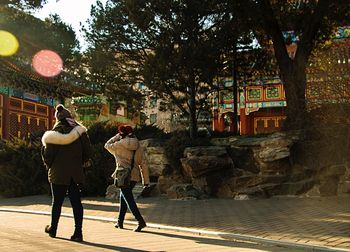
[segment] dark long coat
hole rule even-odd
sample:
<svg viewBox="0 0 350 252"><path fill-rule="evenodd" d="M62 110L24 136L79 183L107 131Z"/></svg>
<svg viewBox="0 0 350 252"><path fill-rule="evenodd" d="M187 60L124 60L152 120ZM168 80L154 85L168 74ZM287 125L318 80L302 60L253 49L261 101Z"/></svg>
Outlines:
<svg viewBox="0 0 350 252"><path fill-rule="evenodd" d="M83 125L79 125L72 127L64 123L60 122L51 130L45 132L42 138L43 147L42 150L42 158L48 170L48 178L49 182L54 184L69 185L72 178L78 185L84 181L84 174L83 163L90 159L91 153L91 146L89 138L86 132L87 130Z"/></svg>

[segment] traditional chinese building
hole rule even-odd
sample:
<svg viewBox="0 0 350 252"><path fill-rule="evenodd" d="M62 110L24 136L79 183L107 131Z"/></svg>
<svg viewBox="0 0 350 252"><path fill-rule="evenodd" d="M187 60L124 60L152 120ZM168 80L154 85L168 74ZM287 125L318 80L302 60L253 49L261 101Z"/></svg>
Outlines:
<svg viewBox="0 0 350 252"><path fill-rule="evenodd" d="M0 139L10 139L15 137L22 138L29 137L31 133L47 130L53 126L54 120L54 110L55 100L50 98L44 98L34 94L6 87L0 87Z"/></svg>
<svg viewBox="0 0 350 252"><path fill-rule="evenodd" d="M308 109L313 109L323 104L350 103L350 27L341 27L333 40L327 42L325 48L315 55L307 71L307 81L306 98ZM238 80L238 100L237 104L238 110L238 126L241 134L246 135L275 132L280 130L286 117L286 108L287 104L285 94L284 85L276 74L273 73L263 78L248 81L242 80ZM217 81L219 87L219 91L213 95L213 130L220 131L232 131L234 122L233 113L233 78L222 78ZM297 44L293 43L287 47L290 57L294 57Z"/></svg>
<svg viewBox="0 0 350 252"><path fill-rule="evenodd" d="M105 96L101 95L90 95L86 96L80 96L71 98L71 103L75 110L80 120L88 124L98 121L108 121L112 122L116 124L127 123L133 125L139 123L135 117L134 120L129 120L127 116L126 104L123 102L112 102L107 100Z"/></svg>
<svg viewBox="0 0 350 252"><path fill-rule="evenodd" d="M280 130L282 124L285 119L285 110L286 104L283 85L278 77L259 80L254 83L240 83L238 90L238 102L239 128L242 135L262 133L266 133ZM213 128L217 131L232 131L233 125L233 94L231 90L221 90L214 99L214 115ZM226 88L232 86L232 79L225 79L223 82Z"/></svg>
<svg viewBox="0 0 350 252"><path fill-rule="evenodd" d="M54 114L55 110L54 108L57 103L63 102L65 98L70 97L75 93L87 93L84 89L55 78L44 78L33 72L28 72L5 60L0 60L0 139L25 138L36 132L43 131L52 128L55 121Z"/></svg>

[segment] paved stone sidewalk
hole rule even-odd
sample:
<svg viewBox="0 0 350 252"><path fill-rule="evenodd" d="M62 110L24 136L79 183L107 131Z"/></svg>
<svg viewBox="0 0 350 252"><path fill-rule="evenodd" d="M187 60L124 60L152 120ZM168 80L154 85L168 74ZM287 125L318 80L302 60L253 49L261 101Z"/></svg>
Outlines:
<svg viewBox="0 0 350 252"><path fill-rule="evenodd" d="M309 198L302 198L286 197L256 200L240 201L225 199L191 200L186 201L170 200L160 197L139 199L138 204L147 222L179 227L183 227L253 236L276 241L287 242L303 245L307 245L340 249L350 252L350 196L339 197ZM6 199L0 199L0 208L7 208L24 209L40 211L50 211L50 196L31 196L22 198ZM85 215L116 218L118 205L102 198L84 198ZM72 213L67 199L63 212ZM127 219L133 220L132 215L127 215Z"/></svg>
<svg viewBox="0 0 350 252"><path fill-rule="evenodd" d="M192 235L187 233L156 230L152 230L148 229L140 233L135 233L130 230L131 226L126 226L126 230L115 229L110 223L86 220L84 222L84 242L80 243L69 241L69 237L73 232L73 219L61 218L56 240L51 238L47 234L43 232L43 228L49 219L48 216L18 213L0 212L0 251L4 252L23 251L89 251L127 251L132 252L161 251L201 251L262 252L271 251L273 252L296 251L275 246L260 245L255 243L237 242L197 235Z"/></svg>

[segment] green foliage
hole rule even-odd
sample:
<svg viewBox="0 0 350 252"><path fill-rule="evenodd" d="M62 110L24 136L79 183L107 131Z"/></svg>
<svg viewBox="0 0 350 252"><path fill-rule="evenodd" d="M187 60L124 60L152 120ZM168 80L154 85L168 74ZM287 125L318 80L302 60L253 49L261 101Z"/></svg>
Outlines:
<svg viewBox="0 0 350 252"><path fill-rule="evenodd" d="M349 117L350 109L350 104L339 103L341 104L322 104L319 107L308 112L308 118L306 128L304 132L304 138L291 148L291 157L294 162L302 165L316 171L328 167L350 163L350 121Z"/></svg>
<svg viewBox="0 0 350 252"><path fill-rule="evenodd" d="M20 45L19 50L15 56L11 59L16 60L18 64L22 63L22 67L26 67L26 70L30 70L32 58L34 54L43 49L49 49L57 52L65 62L65 67L68 67L73 57L78 51L78 42L75 36L75 34L71 26L66 25L58 16L52 16L44 21L37 18L25 12L12 8L0 8L1 20L0 28L12 33L17 37Z"/></svg>
<svg viewBox="0 0 350 252"><path fill-rule="evenodd" d="M164 139L169 138L169 134L167 134L161 129L154 125L141 125L143 126L136 127L135 130L135 134L139 140L142 140L151 138Z"/></svg>
<svg viewBox="0 0 350 252"><path fill-rule="evenodd" d="M88 129L88 136L89 134L91 144L94 145L100 143L104 143L118 132L117 131L118 126L116 125L111 125L110 123L106 122L97 122L92 124L91 124Z"/></svg>
<svg viewBox="0 0 350 252"><path fill-rule="evenodd" d="M47 0L1 0L0 3L2 5L10 5L23 10L34 10L42 7L43 5L43 4L47 3Z"/></svg>
<svg viewBox="0 0 350 252"><path fill-rule="evenodd" d="M12 142L0 142L0 190L2 196L12 197L39 194L49 192L49 184L47 180L47 172L40 157L41 145L37 138L42 134L38 132L38 136L28 139L31 141L20 140L16 140ZM88 132L92 145L92 156L93 166L86 170L86 179L83 185L83 196L104 196L107 186L112 183L111 175L115 168L115 162L114 158L104 147L105 142L117 132L117 126L111 125L105 122L98 122L93 124L89 127ZM176 170L180 167L180 160L186 147L205 145L210 145L209 138L203 136L194 140L190 138L188 131L180 131L169 134L164 133L162 130L154 126L143 126L135 128L135 133L139 139L154 138L159 138L166 139L170 137L165 146L166 154L171 162L171 169Z"/></svg>
<svg viewBox="0 0 350 252"><path fill-rule="evenodd" d="M41 159L40 151L41 147L39 144L31 143L21 140L16 140L13 142L0 142L0 191L2 196L11 197L38 194L48 192L47 173Z"/></svg>
<svg viewBox="0 0 350 252"><path fill-rule="evenodd" d="M196 137L197 125L197 112L208 105L208 95L213 87L212 83L214 78L223 67L225 58L237 43L248 45L252 42L251 37L252 33L242 26L234 23L238 20L230 20L230 15L224 11L228 8L227 4L211 0L186 2L169 0L170 1L152 1L146 4L139 1L108 1L105 7L98 3L92 10L88 26L85 30L87 39L92 43L88 54L90 71L91 75L100 77L99 83L106 82L106 91L113 91L114 95L129 94L125 84L132 85L142 81L151 91L171 101L184 115L189 117L191 137Z"/></svg>
<svg viewBox="0 0 350 252"><path fill-rule="evenodd" d="M86 180L83 186L83 195L88 196L104 196L106 188L111 182L111 175L115 168L115 162L114 158L104 147L105 142L117 133L117 125L112 125L107 122L97 122L89 126L88 133L92 146L92 157L93 165L90 169L86 170Z"/></svg>
<svg viewBox="0 0 350 252"><path fill-rule="evenodd" d="M133 86L143 81L137 71L140 65L135 57L138 49L133 49L136 45L132 45L127 51L127 42L123 41L123 37L132 33L132 27L126 21L125 17L120 9L112 8L111 5L121 6L119 2L114 2L108 1L104 7L101 2L97 1L96 5L91 8L91 19L88 20L88 25L81 28L85 32L85 36L90 45L83 58L84 69L88 69L87 74L89 79L95 83L101 83L99 92L103 92L106 97L111 101L125 101L128 105L128 113L132 114L141 108L143 98L139 91ZM140 44L142 39L140 37L137 44ZM135 34L130 35L135 37Z"/></svg>
<svg viewBox="0 0 350 252"><path fill-rule="evenodd" d="M205 137L203 138L200 137L195 139L190 138L189 132L187 131L176 131L172 133L172 137L166 142L165 147L165 153L169 161L171 169L179 171L181 164L180 160L183 156L184 151L186 147L201 146L208 146L212 145L210 142L210 138Z"/></svg>
<svg viewBox="0 0 350 252"><path fill-rule="evenodd" d="M47 172L43 164L41 157L41 147L40 138L43 132L39 132L33 135L30 139L24 140L17 139L13 141L0 142L0 191L2 196L12 197L38 194L49 192L49 184L47 178ZM93 166L86 170L86 179L83 185L83 196L104 196L106 188L112 181L110 176L115 168L115 162L114 158L104 147L105 142L117 133L117 125L112 125L107 122L97 122L89 126L88 132L92 146L92 156ZM140 139L159 137L166 137L166 133L154 126L139 127L134 131Z"/></svg>
<svg viewBox="0 0 350 252"><path fill-rule="evenodd" d="M231 132L225 131L221 132L215 131L211 131L213 132L210 132L212 138L224 138L232 136L234 134Z"/></svg>
<svg viewBox="0 0 350 252"><path fill-rule="evenodd" d="M332 33L337 26L341 26L348 23L347 21L350 11L350 6L348 1L339 0L329 1L282 1L248 0L246 4L245 12L253 30L257 35L260 44L269 48L269 41L273 42L273 48L279 70L279 75L286 87L285 91L287 102L287 118L284 124L284 129L295 130L305 128L306 108L306 70L310 62L310 57L313 51L331 37ZM285 31L292 31L293 37L298 38L295 56L291 58L286 50L286 43L291 43L291 38L284 39Z"/></svg>
<svg viewBox="0 0 350 252"><path fill-rule="evenodd" d="M115 168L115 162L114 158L104 147L104 142L99 143L95 143L92 147L92 154L93 166L89 169L86 170L86 180L83 186L83 195L88 196L104 196L107 186L112 183L111 175Z"/></svg>
<svg viewBox="0 0 350 252"><path fill-rule="evenodd" d="M79 43L75 36L75 33L71 26L64 23L57 15L53 15L43 21L35 17L16 3L22 3L24 7L38 5L44 1L36 0L31 1L9 1L13 3L6 5L0 5L0 30L5 30L13 34L17 39L20 45L16 54L0 62L0 67L7 70L2 72L1 78L3 83L22 90L37 94L42 96L60 98L63 96L71 95L72 88L62 87L61 83L59 88L57 82L63 79L65 83L77 84L77 63L80 67ZM34 55L43 49L52 50L59 54L64 63L64 71L58 76L48 79L33 73L32 60Z"/></svg>

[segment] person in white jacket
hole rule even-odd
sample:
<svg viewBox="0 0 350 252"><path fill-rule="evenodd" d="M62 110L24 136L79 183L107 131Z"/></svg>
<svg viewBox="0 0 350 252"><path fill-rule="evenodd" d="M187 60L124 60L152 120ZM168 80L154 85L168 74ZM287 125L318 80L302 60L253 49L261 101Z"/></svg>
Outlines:
<svg viewBox="0 0 350 252"><path fill-rule="evenodd" d="M146 165L142 166L142 156L141 149L139 145L138 139L134 136L132 127L128 125L121 125L118 129L118 134L107 141L104 147L115 157L117 167L130 168L132 164L132 160L134 157L134 166L131 173L131 177L130 186L126 188L121 188L120 197L120 202L119 213L117 222L114 227L118 228L123 229L123 224L127 208L131 211L135 218L138 222L138 226L133 230L136 232L140 232L145 226L146 228L146 223L143 218L138 208L133 195L132 190L140 178L140 173L142 176L142 180L145 187L149 184L149 180L148 169ZM112 173L112 178L114 175Z"/></svg>

